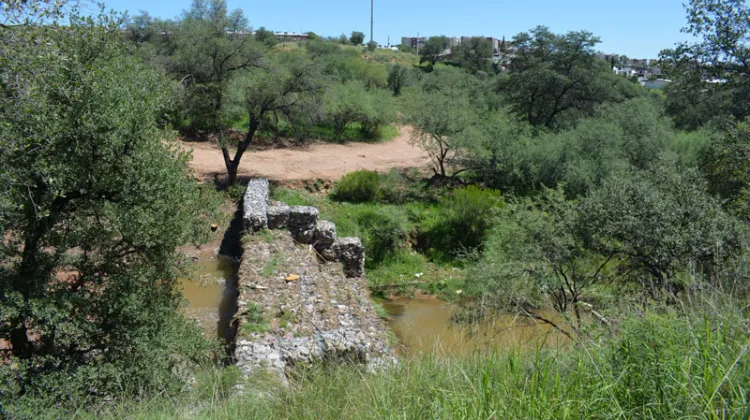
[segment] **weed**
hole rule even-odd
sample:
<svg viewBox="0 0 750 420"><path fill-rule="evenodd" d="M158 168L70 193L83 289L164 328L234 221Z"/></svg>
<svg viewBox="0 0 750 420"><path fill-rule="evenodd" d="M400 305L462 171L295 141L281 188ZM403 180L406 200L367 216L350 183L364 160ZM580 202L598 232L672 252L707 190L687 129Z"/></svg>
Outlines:
<svg viewBox="0 0 750 420"><path fill-rule="evenodd" d="M281 255L275 255L272 259L267 261L261 269L260 274L265 277L269 277L273 275L276 271L281 262Z"/></svg>

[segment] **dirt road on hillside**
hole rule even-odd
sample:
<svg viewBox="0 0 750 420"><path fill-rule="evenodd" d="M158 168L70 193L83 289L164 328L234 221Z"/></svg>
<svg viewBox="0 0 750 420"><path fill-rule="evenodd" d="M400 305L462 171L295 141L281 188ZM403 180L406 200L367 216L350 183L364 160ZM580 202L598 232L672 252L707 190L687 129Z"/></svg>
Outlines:
<svg viewBox="0 0 750 420"><path fill-rule="evenodd" d="M386 171L392 168L419 167L429 164L429 159L422 150L409 144L411 129L407 127L401 127L399 136L389 141L377 143L356 143L340 144L316 143L307 147L276 149L246 153L242 156L239 172L239 177L259 176L274 180L300 180L313 179L336 180L344 174L361 169ZM216 145L205 143L192 143L182 142L184 148L193 150L193 159L190 164L199 179L213 179L226 173L221 151Z"/></svg>

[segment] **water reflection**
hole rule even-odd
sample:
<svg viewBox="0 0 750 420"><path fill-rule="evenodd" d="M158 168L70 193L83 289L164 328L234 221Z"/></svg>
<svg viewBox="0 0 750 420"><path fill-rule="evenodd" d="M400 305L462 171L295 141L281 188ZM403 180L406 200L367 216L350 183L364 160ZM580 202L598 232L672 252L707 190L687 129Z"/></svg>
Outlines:
<svg viewBox="0 0 750 420"><path fill-rule="evenodd" d="M239 264L232 259L225 257L220 257L210 254L201 254L193 264L192 271L190 278L181 280L182 292L188 303L185 313L190 317L195 319L208 336L213 337L223 338L232 336L228 324L228 319L236 310L236 274Z"/></svg>
<svg viewBox="0 0 750 420"><path fill-rule="evenodd" d="M380 302L393 319L389 323L391 329L399 340L399 353L407 355L412 355L430 353L444 355L461 355L479 351L489 351L501 348L533 348L539 346L557 346L567 343L568 339L558 332L554 331L549 325L539 324L527 318L503 314L498 314L486 317L481 321L472 324L456 323L452 320L454 309L453 305L435 298L401 298ZM545 312L540 315L556 318L554 313Z"/></svg>

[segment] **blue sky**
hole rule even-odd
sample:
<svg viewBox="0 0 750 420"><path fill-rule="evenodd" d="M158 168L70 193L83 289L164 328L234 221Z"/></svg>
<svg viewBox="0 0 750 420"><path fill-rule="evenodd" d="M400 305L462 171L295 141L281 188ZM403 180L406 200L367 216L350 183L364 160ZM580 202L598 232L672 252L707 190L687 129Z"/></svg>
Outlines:
<svg viewBox="0 0 750 420"><path fill-rule="evenodd" d="M681 0L653 0L649 2L634 2L602 0L375 0L375 41L384 45L390 36L391 44L399 44L401 36L425 36L445 34L449 36L480 35L511 38L517 33L543 24L556 32L586 29L603 39L599 47L602 52L624 54L633 58L656 58L659 51L687 38L680 30L685 25L685 12ZM301 32L312 31L322 35L336 35L358 30L369 34L370 0L228 0L229 9L242 8L254 28L262 26L272 30ZM173 18L190 6L191 0L104 0L107 7L119 11L129 10L132 14L143 9L156 17Z"/></svg>

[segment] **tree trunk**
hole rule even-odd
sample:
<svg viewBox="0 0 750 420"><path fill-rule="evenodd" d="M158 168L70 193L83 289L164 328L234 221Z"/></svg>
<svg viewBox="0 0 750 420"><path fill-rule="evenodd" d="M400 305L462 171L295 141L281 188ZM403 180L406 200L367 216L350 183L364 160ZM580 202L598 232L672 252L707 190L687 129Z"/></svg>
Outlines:
<svg viewBox="0 0 750 420"><path fill-rule="evenodd" d="M37 251L44 226L43 222L37 224L33 224L24 241L24 247L20 267L13 281L13 288L21 294L24 302L24 306L21 310L20 314L11 321L10 329L11 327L10 339L12 350L12 354L16 357L23 359L31 357L31 344L28 337L26 323L28 315L29 304L34 284L40 274L37 270L39 263L37 256Z"/></svg>
<svg viewBox="0 0 750 420"><path fill-rule="evenodd" d="M12 356L22 359L26 359L30 357L30 342L28 336L24 318L18 318L14 321L14 325L10 335L10 340L12 348Z"/></svg>
<svg viewBox="0 0 750 420"><path fill-rule="evenodd" d="M249 125L248 131L245 138L238 145L234 158L230 158L229 151L226 147L222 147L222 152L226 168L227 168L227 186L231 186L235 184L237 177L240 161L244 153L251 143L258 128L260 119L263 116L256 118L251 115Z"/></svg>
<svg viewBox="0 0 750 420"><path fill-rule="evenodd" d="M227 186L231 186L235 184L237 178L238 166L234 161L229 161L231 162L227 164Z"/></svg>

